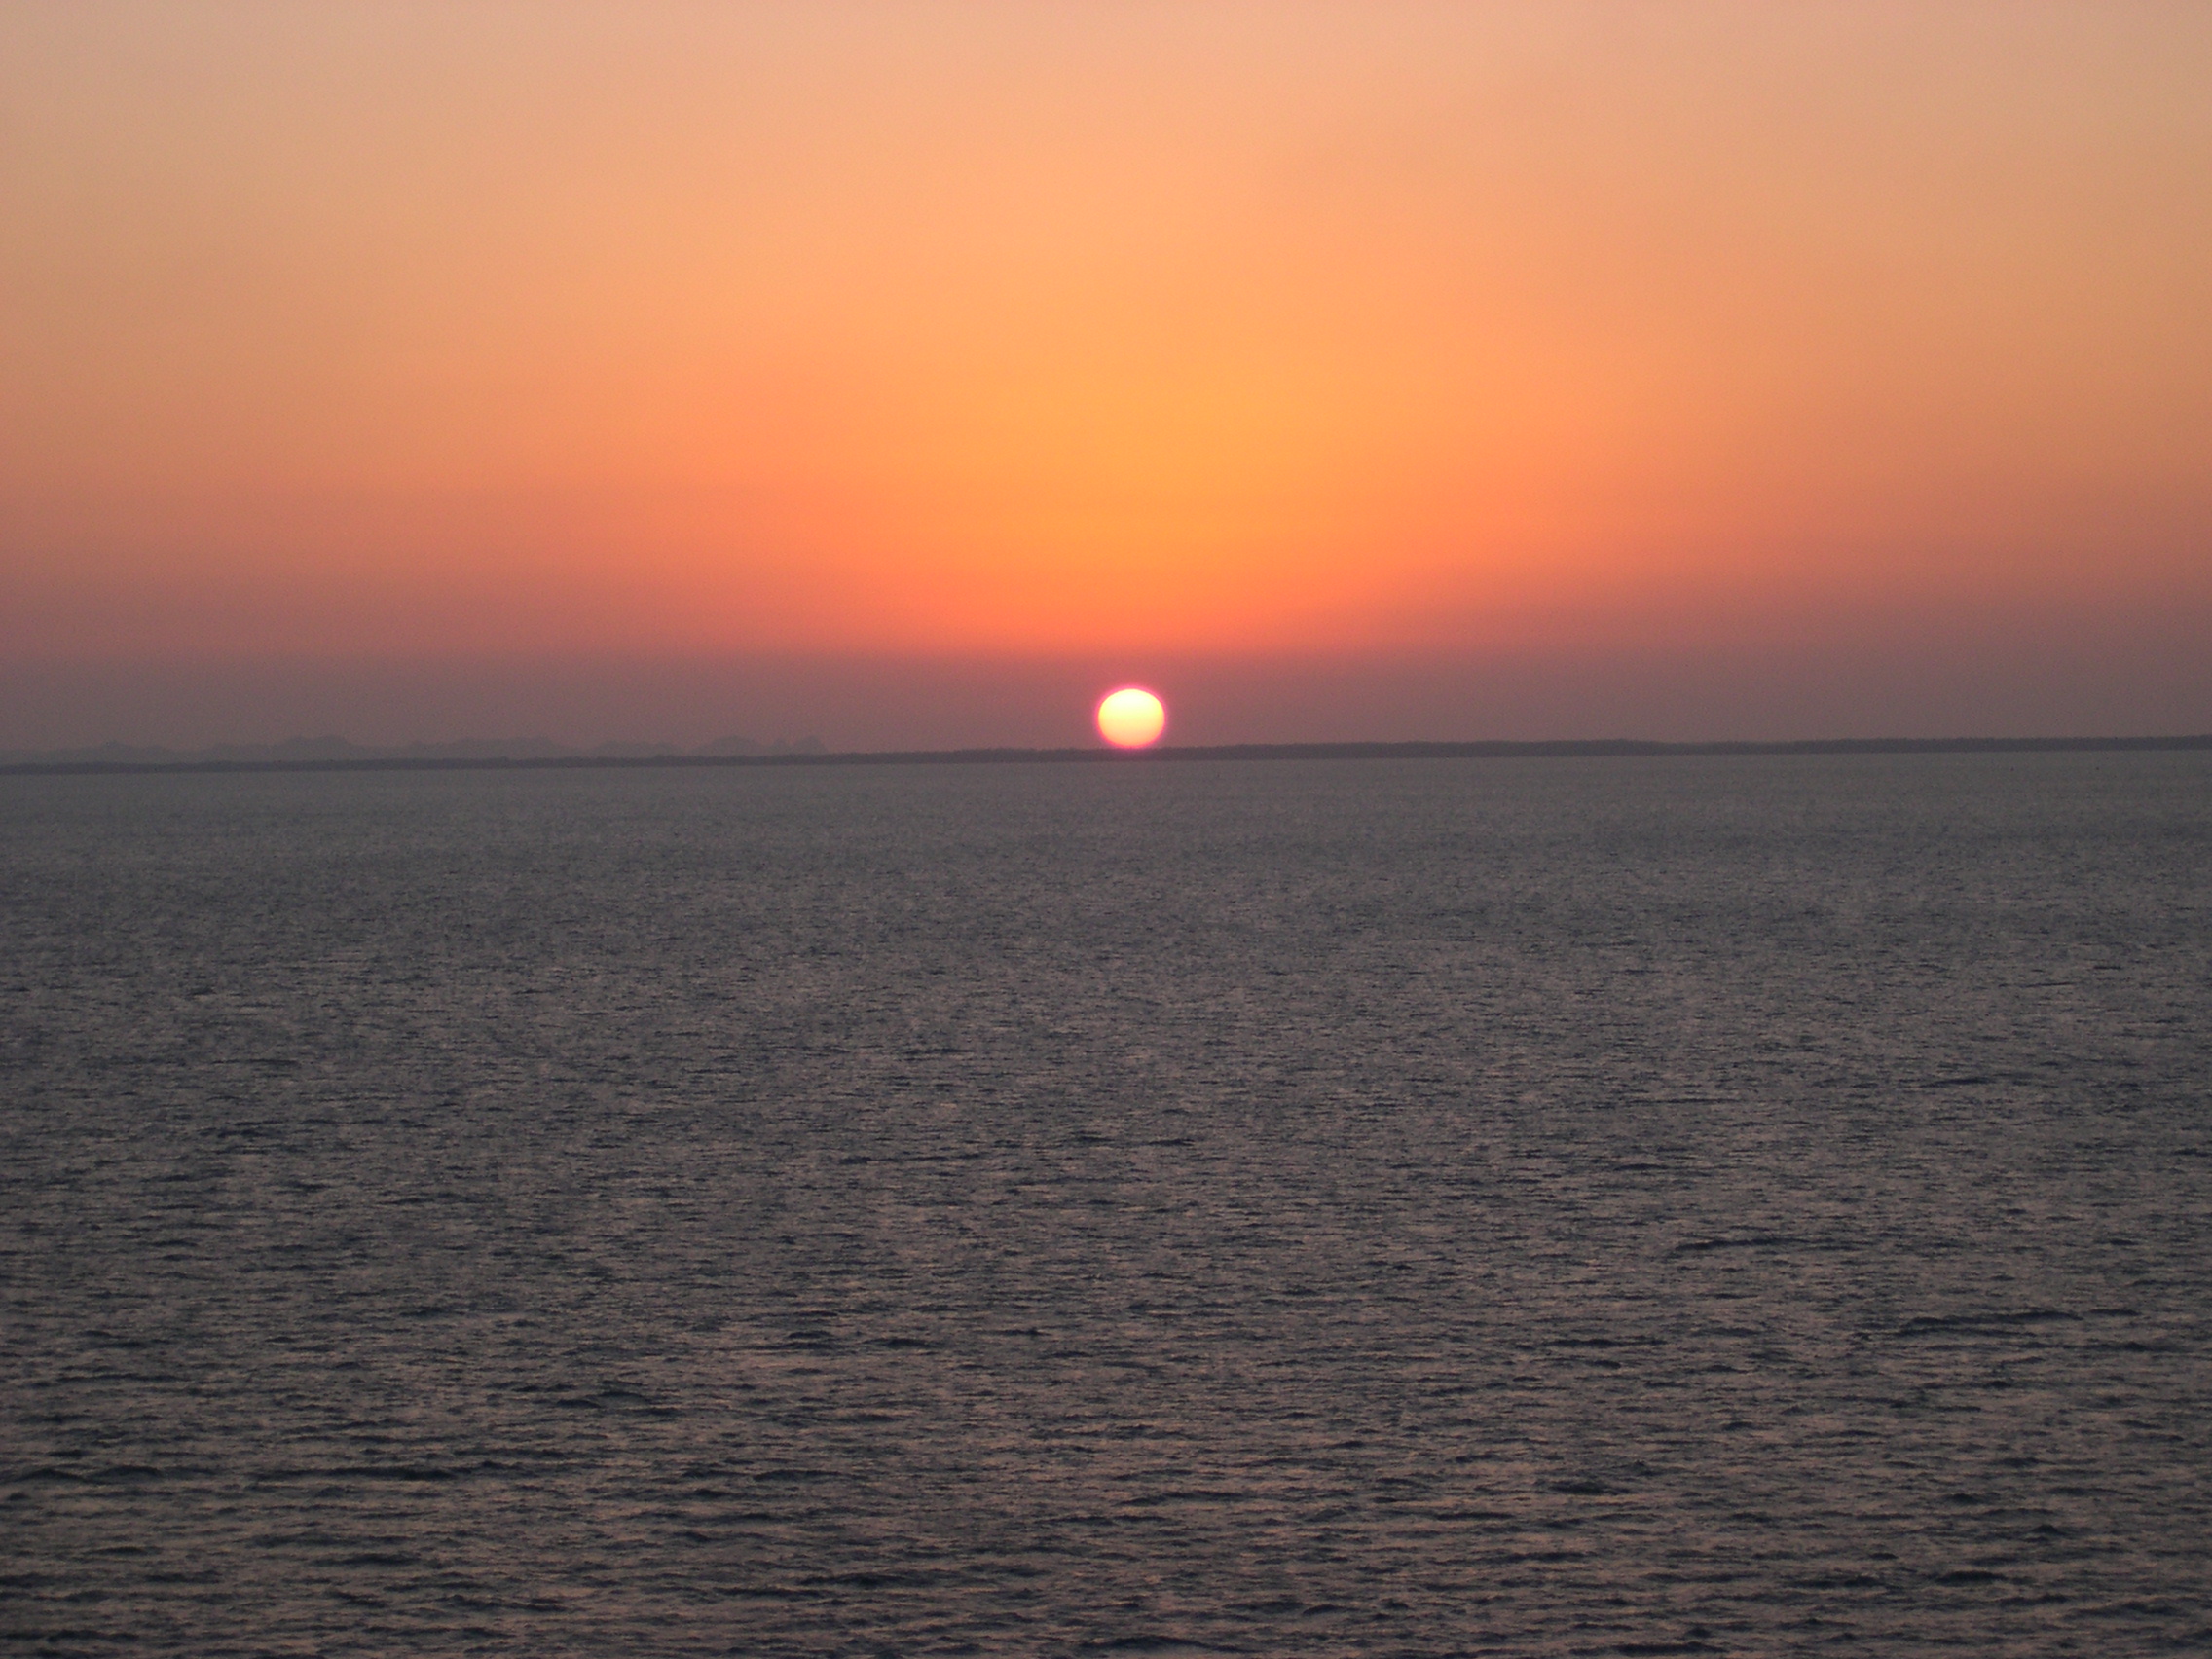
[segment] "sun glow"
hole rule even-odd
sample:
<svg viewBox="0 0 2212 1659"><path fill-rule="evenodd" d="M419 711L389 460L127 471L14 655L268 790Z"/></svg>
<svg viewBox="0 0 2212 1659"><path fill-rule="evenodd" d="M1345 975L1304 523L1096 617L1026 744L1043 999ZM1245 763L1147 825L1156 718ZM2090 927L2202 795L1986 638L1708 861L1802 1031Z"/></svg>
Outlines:
<svg viewBox="0 0 2212 1659"><path fill-rule="evenodd" d="M1110 693L1097 707L1096 723L1101 736L1112 746L1126 749L1144 748L1156 742L1164 730L1166 715L1163 703L1153 692L1137 687L1125 687Z"/></svg>

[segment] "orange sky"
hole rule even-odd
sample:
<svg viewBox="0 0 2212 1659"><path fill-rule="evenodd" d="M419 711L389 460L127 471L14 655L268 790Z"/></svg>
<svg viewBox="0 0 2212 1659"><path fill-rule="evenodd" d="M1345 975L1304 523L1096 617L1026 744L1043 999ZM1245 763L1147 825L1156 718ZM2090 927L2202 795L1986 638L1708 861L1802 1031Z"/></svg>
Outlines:
<svg viewBox="0 0 2212 1659"><path fill-rule="evenodd" d="M2172 636L2212 618L2212 8L2187 3L1496 4L53 4L0 3L0 651L17 674L170 663L689 661L1586 663L1749 652L1771 683L1796 650L1847 663L1860 645L1995 628L2020 662L2080 620L2128 674L2139 618ZM2212 721L2163 682L2141 717ZM1473 706L1446 735L1503 735Z"/></svg>

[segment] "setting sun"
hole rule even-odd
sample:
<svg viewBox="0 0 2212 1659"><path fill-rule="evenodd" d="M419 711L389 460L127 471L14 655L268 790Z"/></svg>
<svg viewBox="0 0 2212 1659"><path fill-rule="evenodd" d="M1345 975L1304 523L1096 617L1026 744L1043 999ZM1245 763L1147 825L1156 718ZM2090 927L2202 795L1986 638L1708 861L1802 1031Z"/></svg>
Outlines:
<svg viewBox="0 0 2212 1659"><path fill-rule="evenodd" d="M1162 701L1152 692L1136 687L1126 687L1115 691L1102 700L1097 709L1096 721L1100 734L1108 743L1120 748L1132 749L1150 746L1158 740L1164 729L1166 715Z"/></svg>

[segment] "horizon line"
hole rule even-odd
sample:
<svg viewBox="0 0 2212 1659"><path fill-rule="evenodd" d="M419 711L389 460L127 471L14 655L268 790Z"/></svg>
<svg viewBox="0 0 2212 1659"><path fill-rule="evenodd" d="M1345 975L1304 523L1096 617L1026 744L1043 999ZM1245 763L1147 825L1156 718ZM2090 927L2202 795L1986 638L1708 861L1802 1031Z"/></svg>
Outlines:
<svg viewBox="0 0 2212 1659"><path fill-rule="evenodd" d="M1666 741L1629 739L1264 743L1195 746L1161 745L1133 751L1086 746L1051 748L998 746L941 750L834 751L751 755L389 756L338 757L15 760L0 762L0 776L71 775L791 767L858 765L1127 763L1252 760L1668 757L1672 756L2169 752L2212 750L2212 733L2175 736L1872 738Z"/></svg>

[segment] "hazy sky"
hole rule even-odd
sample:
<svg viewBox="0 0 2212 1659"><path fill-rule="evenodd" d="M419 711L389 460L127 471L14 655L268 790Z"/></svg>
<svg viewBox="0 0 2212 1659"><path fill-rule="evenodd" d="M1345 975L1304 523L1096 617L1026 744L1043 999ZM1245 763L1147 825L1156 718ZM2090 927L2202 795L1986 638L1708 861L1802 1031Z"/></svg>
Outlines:
<svg viewBox="0 0 2212 1659"><path fill-rule="evenodd" d="M819 732L834 744L1078 741L1091 693L1130 675L1158 681L1183 739L2207 730L2212 714L2212 5L2175 3L1643 3L592 4L0 3L0 743L536 732L573 738Z"/></svg>

